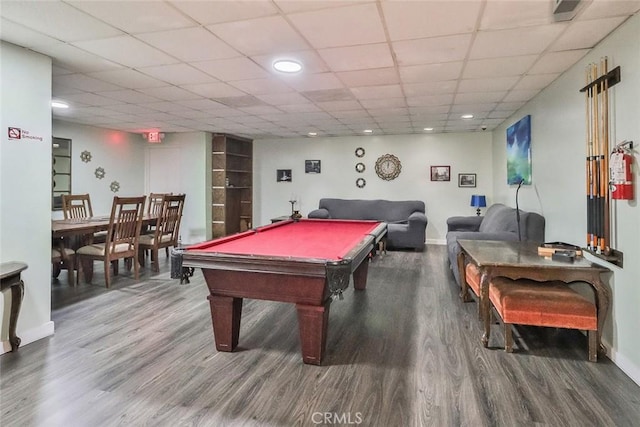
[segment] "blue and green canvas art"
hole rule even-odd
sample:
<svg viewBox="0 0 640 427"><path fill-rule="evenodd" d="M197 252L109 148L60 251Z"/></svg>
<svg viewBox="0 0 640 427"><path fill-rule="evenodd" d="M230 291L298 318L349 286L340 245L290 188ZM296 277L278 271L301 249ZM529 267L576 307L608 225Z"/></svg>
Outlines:
<svg viewBox="0 0 640 427"><path fill-rule="evenodd" d="M507 181L508 185L521 183L531 185L531 174L531 116L528 115L506 129L507 142Z"/></svg>

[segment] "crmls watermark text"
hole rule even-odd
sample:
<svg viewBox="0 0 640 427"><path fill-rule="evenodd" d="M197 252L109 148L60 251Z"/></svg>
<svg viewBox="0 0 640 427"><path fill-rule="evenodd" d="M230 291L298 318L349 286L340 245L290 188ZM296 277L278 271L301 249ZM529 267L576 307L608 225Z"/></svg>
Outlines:
<svg viewBox="0 0 640 427"><path fill-rule="evenodd" d="M334 424L339 425L360 425L363 421L362 413L358 412L353 413L349 412L342 413L324 412L314 412L311 417L311 421L315 424L321 424L330 425Z"/></svg>

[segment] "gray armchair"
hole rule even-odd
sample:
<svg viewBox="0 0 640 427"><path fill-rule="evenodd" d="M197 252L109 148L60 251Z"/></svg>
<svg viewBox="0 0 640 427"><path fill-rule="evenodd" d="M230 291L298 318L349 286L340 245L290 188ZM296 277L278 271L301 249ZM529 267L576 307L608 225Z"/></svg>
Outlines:
<svg viewBox="0 0 640 427"><path fill-rule="evenodd" d="M494 204L488 208L484 216L464 216L450 217L447 221L448 231L446 237L449 262L456 281L460 285L460 279L457 264L457 256L461 250L458 243L458 239L469 240L489 240L512 241L529 241L544 242L545 234L545 218L539 214L520 210L520 236L519 238L516 210L501 204Z"/></svg>

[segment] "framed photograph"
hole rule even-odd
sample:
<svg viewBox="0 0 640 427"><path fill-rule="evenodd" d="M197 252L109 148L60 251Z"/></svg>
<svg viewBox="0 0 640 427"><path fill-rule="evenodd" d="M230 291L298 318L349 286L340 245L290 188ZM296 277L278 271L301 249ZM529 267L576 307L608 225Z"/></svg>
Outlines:
<svg viewBox="0 0 640 427"><path fill-rule="evenodd" d="M431 166L431 181L450 181L450 166Z"/></svg>
<svg viewBox="0 0 640 427"><path fill-rule="evenodd" d="M475 188L476 186L476 174L474 173L462 173L458 174L458 187L471 187Z"/></svg>
<svg viewBox="0 0 640 427"><path fill-rule="evenodd" d="M321 173L321 161L319 160L305 160L305 173L312 173L317 174Z"/></svg>
<svg viewBox="0 0 640 427"><path fill-rule="evenodd" d="M277 172L277 182L292 182L292 170L290 169L278 169Z"/></svg>

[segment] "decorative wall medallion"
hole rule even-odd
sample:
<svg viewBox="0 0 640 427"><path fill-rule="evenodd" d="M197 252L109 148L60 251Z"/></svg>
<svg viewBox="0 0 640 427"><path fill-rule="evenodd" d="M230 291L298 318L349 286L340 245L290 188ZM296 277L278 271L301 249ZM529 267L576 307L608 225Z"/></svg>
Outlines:
<svg viewBox="0 0 640 427"><path fill-rule="evenodd" d="M385 154L377 159L375 167L376 172L379 177L384 180L393 180L400 174L401 170L401 163L399 159L395 156L390 154Z"/></svg>
<svg viewBox="0 0 640 427"><path fill-rule="evenodd" d="M110 187L111 191L115 193L116 192L118 192L120 188L120 184L116 181L112 181L114 182L111 182Z"/></svg>
<svg viewBox="0 0 640 427"><path fill-rule="evenodd" d="M355 165L355 169L358 173L362 173L364 172L366 168L364 164L360 162Z"/></svg>
<svg viewBox="0 0 640 427"><path fill-rule="evenodd" d="M365 154L365 152L364 148L360 147L358 147L357 149L356 147L355 153L356 157L363 158Z"/></svg>
<svg viewBox="0 0 640 427"><path fill-rule="evenodd" d="M358 178L356 181L356 185L358 188L362 188L365 187L366 183L366 180L363 178Z"/></svg>
<svg viewBox="0 0 640 427"><path fill-rule="evenodd" d="M105 170L101 167L96 168L96 169L94 173L97 179L103 179L106 174Z"/></svg>
<svg viewBox="0 0 640 427"><path fill-rule="evenodd" d="M90 152L85 150L80 155L81 160L86 163L90 162L92 158L92 156Z"/></svg>

